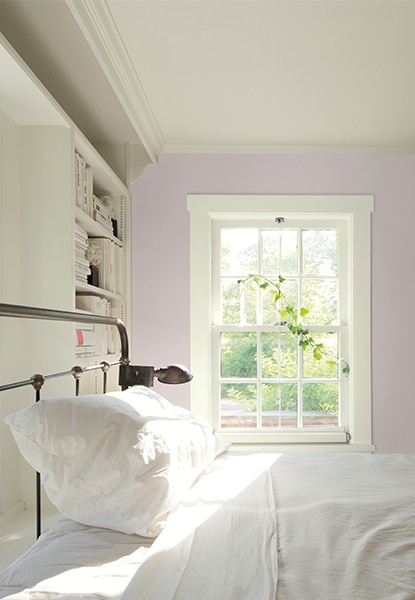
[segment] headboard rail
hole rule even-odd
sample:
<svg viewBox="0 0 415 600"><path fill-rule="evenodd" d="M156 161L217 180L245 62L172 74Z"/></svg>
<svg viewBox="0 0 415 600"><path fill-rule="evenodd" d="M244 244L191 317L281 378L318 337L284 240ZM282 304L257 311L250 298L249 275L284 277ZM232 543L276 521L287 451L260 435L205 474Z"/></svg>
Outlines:
<svg viewBox="0 0 415 600"><path fill-rule="evenodd" d="M63 322L102 324L112 325L117 327L120 336L121 350L120 364L129 364L129 346L127 330L123 322L118 318L75 311L67 311L19 305L0 303L0 316L7 317L14 317L49 320L53 320Z"/></svg>
<svg viewBox="0 0 415 600"><path fill-rule="evenodd" d="M111 325L116 327L118 331L120 339L121 355L118 361L110 363L104 361L99 364L94 364L86 367L74 366L69 370L51 374L43 375L34 375L29 379L24 380L8 384L0 385L0 392L14 389L31 385L36 389L41 387L46 380L71 375L75 378L76 394L79 394L79 388L80 378L83 372L93 370L102 369L103 373L103 388L105 393L107 385L107 372L111 366L121 365L125 366L129 365L129 345L127 331L123 322L118 318L75 311L67 311L20 305L0 303L0 316L6 317L48 320L63 322L100 324L105 325Z"/></svg>
<svg viewBox="0 0 415 600"><path fill-rule="evenodd" d="M172 384L179 384L188 382L193 378L185 366L175 364L164 368L155 369L151 366L140 366L130 365L128 336L125 324L119 318L74 311L67 311L20 305L0 303L0 317L14 317L49 320L64 322L112 325L117 328L120 338L121 352L119 361L112 363L103 362L98 365L92 365L86 368L74 367L69 371L61 374L73 374L76 379L85 370L102 368L105 379L109 366L119 365L119 385L124 389L133 385L144 385L151 388L155 376L161 383ZM16 387L33 384L32 379L19 382ZM7 386L0 387L0 392L4 389L13 389ZM60 376L60 373L48 377Z"/></svg>

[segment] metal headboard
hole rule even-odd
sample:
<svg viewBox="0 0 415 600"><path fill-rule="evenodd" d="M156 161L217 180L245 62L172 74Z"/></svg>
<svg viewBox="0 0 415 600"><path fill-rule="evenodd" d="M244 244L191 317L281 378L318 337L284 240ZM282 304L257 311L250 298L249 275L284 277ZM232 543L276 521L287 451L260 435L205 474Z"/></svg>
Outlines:
<svg viewBox="0 0 415 600"><path fill-rule="evenodd" d="M32 385L35 390L35 396L36 402L40 400L40 391L44 383L48 379L71 375L75 378L76 386L76 395L79 395L79 383L82 373L90 370L103 369L103 389L106 393L107 373L110 367L119 365L119 384L123 390L134 385L152 386L155 376L161 383L172 384L178 384L185 383L191 380L192 376L186 368L181 365L171 365L165 368L156 369L152 366L139 366L130 364L129 353L129 344L127 330L123 322L118 318L73 311L66 311L19 305L0 303L0 317L24 318L77 323L88 323L115 326L119 332L121 352L119 360L110 363L106 361L85 367L75 366L69 370L47 375L34 374L28 379L8 384L0 385L0 392L15 389L21 387ZM38 538L41 532L41 484L40 475L37 471L36 476L36 529Z"/></svg>

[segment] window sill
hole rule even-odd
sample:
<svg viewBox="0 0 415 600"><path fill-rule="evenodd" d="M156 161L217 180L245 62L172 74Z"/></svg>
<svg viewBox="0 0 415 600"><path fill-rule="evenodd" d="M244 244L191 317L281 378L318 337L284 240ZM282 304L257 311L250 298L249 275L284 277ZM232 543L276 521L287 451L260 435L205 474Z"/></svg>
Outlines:
<svg viewBox="0 0 415 600"><path fill-rule="evenodd" d="M375 450L375 446L369 442L367 443L353 443L353 438L348 442L348 436L344 430L339 429L335 431L293 432L269 431L263 432L255 431L251 432L218 430L217 432L223 441L231 443L231 448L235 450L254 450L290 452L294 451L307 452L317 451L320 452L366 452L373 453Z"/></svg>
<svg viewBox="0 0 415 600"><path fill-rule="evenodd" d="M374 445L368 444L326 443L293 443L289 444L279 443L236 443L232 442L229 452L235 453L249 451L278 452L331 452L354 453L374 453L376 449Z"/></svg>

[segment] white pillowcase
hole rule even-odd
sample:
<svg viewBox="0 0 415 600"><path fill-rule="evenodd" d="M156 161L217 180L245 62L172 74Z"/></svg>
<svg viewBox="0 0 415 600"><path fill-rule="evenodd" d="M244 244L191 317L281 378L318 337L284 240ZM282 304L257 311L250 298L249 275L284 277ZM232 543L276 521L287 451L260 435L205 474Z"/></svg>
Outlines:
<svg viewBox="0 0 415 600"><path fill-rule="evenodd" d="M206 421L193 415L187 410L172 404L154 391L142 386L135 386L124 391L100 395L44 399L3 419L10 426L19 449L30 465L42 474L42 482L48 496L62 514L81 523L149 537L157 536L164 526L167 513L177 505L196 479L212 462L217 454L227 449Z"/></svg>

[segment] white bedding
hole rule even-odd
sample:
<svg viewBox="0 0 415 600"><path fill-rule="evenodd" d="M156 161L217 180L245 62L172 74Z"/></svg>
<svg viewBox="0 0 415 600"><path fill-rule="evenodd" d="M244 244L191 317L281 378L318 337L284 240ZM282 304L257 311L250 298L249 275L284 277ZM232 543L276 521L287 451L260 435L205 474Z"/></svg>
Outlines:
<svg viewBox="0 0 415 600"><path fill-rule="evenodd" d="M146 561L138 571L123 596L123 600L168 600L174 599L198 600L263 600L275 597L278 570L277 559L277 537L274 501L270 468L275 461L275 455L225 456L219 459L200 480L179 508L168 519L166 528L156 541Z"/></svg>
<svg viewBox="0 0 415 600"><path fill-rule="evenodd" d="M114 600L119 598L133 575L146 556L153 540L135 535L129 535L106 529L82 525L63 517L43 534L29 551L2 572L0 576L0 598L9 598L15 600L66 600L80 598L87 600Z"/></svg>
<svg viewBox="0 0 415 600"><path fill-rule="evenodd" d="M327 600L415 600L415 456L329 453L296 454L227 454L220 457L196 483L179 507L168 517L166 527L153 544L138 537L79 525L64 519L20 561L0 575L0 597L9 597L15 600L47 600L117 598L124 600ZM18 591L31 586L31 591ZM86 559L88 567L82 567Z"/></svg>
<svg viewBox="0 0 415 600"><path fill-rule="evenodd" d="M147 558L132 580L123 596L123 600L272 600L415 600L415 456L342 454L291 454L279 455L235 456L227 455L219 459L193 491L189 498L168 521L166 529L154 544Z"/></svg>

